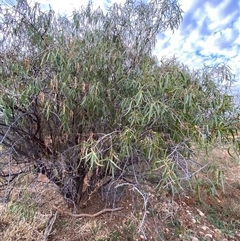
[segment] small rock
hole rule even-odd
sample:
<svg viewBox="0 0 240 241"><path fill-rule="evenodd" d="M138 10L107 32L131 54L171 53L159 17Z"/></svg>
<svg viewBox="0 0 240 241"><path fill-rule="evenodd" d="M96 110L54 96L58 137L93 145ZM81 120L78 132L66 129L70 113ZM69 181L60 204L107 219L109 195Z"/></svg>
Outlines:
<svg viewBox="0 0 240 241"><path fill-rule="evenodd" d="M207 226L202 226L202 230L206 231L208 228Z"/></svg>
<svg viewBox="0 0 240 241"><path fill-rule="evenodd" d="M142 235L140 235L140 239L142 240L146 240L144 236Z"/></svg>
<svg viewBox="0 0 240 241"><path fill-rule="evenodd" d="M206 233L205 238L211 239L212 241L213 235L211 234L207 234Z"/></svg>
<svg viewBox="0 0 240 241"><path fill-rule="evenodd" d="M188 210L185 211L189 214L190 214L192 213Z"/></svg>
<svg viewBox="0 0 240 241"><path fill-rule="evenodd" d="M198 213L201 217L205 216L203 212L202 212L198 209L196 209Z"/></svg>
<svg viewBox="0 0 240 241"><path fill-rule="evenodd" d="M165 232L168 233L169 233L169 229L167 228L165 228Z"/></svg>
<svg viewBox="0 0 240 241"><path fill-rule="evenodd" d="M196 221L193 217L191 220L194 225L196 222Z"/></svg>
<svg viewBox="0 0 240 241"><path fill-rule="evenodd" d="M191 241L198 241L200 240L196 237L192 237Z"/></svg>

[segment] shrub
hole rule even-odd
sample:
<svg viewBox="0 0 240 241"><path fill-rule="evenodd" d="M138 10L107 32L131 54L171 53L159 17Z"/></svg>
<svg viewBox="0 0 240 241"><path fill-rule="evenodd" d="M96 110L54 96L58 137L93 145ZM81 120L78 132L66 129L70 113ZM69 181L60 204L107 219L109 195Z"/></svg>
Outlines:
<svg viewBox="0 0 240 241"><path fill-rule="evenodd" d="M203 144L203 134L207 135L206 145L215 139L222 140L230 135L235 136L238 128L235 109L233 100L226 86L222 85L224 79L232 83L232 74L227 66L221 65L213 68L207 67L198 71L191 71L174 58L164 59L160 62L152 54L158 33L167 29L176 30L181 20L181 10L176 2L168 1L151 1L147 4L129 0L123 5L113 4L105 14L100 8L94 10L91 3L77 11L74 11L71 17L57 15L51 10L43 12L37 3L32 7L24 0L18 0L16 6L2 6L1 31L7 34L1 35L1 47L0 54L2 65L0 74L1 92L0 104L2 112L0 119L0 132L2 149L2 156L9 155L8 161L17 167L18 172L8 174L6 162L2 162L2 178L14 179L20 173L28 172L32 167L45 174L60 187L62 194L70 201L80 206L99 185L105 176L115 178L124 177L128 166L144 165L158 172L160 177L159 186L174 182L180 184L181 178L190 178L191 174L186 166L192 155L191 143Z"/></svg>

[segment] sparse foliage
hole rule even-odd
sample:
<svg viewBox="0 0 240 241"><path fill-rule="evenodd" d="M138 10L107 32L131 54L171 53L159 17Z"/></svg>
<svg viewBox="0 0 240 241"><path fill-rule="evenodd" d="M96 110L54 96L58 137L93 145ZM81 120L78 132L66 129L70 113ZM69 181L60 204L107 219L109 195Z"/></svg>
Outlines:
<svg viewBox="0 0 240 241"><path fill-rule="evenodd" d="M176 2L153 0L146 4L129 0L123 5L113 4L105 15L100 8L94 10L91 3L77 11L73 12L72 17L58 16L51 10L43 12L38 3L32 7L24 0L19 0L16 5L11 7L1 6L0 35L0 57L1 61L0 76L0 105L1 109L0 124L0 142L3 147L1 157L9 156L8 162L1 161L1 177L5 185L20 173L28 172L34 167L36 171L46 174L50 180L57 184L65 197L78 206L86 202L90 194L102 185L102 180L107 176L114 178L124 178L132 166L144 167L144 172L135 172L133 177L137 184L140 176L145 179L149 175L158 175L158 187L181 184L180 180L191 178L192 174L189 165L194 162L194 153L191 145L207 145L215 141L222 141L232 136L234 142L239 126L239 114L234 106L233 98L222 84L227 80L232 83L232 76L228 66L222 65L213 68L207 67L198 71L192 71L174 59L163 59L160 63L152 54L158 33L167 29L176 30L181 20L181 10Z"/></svg>

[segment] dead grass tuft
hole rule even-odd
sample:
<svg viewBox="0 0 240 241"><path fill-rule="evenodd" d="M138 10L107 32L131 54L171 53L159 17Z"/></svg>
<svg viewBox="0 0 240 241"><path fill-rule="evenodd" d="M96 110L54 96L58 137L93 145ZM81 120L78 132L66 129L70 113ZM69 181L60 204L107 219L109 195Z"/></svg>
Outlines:
<svg viewBox="0 0 240 241"><path fill-rule="evenodd" d="M50 228L54 214L41 214L40 212L36 212L32 218L30 219L25 218L17 212L14 213L12 209L10 209L14 207L12 206L1 207L1 214L0 221L1 225L0 234L0 240L9 241L13 241L17 240L22 241L22 240L33 241L42 241L47 240L47 237L50 233L45 231ZM15 205L16 211L18 207Z"/></svg>

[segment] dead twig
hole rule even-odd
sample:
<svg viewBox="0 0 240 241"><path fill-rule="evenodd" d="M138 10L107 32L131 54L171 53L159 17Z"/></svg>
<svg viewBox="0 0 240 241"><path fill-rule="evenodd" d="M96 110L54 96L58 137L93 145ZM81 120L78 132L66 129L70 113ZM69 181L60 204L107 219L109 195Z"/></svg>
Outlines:
<svg viewBox="0 0 240 241"><path fill-rule="evenodd" d="M64 211L60 209L55 206L53 206L53 208L63 214L73 217L77 218L84 217L89 217L91 218L96 217L104 213L109 212L119 211L123 209L123 207L121 207L110 209L104 209L94 214L85 214L87 213L79 214L75 214L65 211Z"/></svg>
<svg viewBox="0 0 240 241"><path fill-rule="evenodd" d="M55 223L57 215L57 211L54 215L52 212L46 224L46 227L44 233L44 237L43 241L47 241L49 236L50 235L52 231L53 225Z"/></svg>

